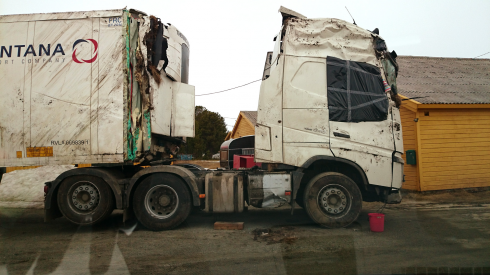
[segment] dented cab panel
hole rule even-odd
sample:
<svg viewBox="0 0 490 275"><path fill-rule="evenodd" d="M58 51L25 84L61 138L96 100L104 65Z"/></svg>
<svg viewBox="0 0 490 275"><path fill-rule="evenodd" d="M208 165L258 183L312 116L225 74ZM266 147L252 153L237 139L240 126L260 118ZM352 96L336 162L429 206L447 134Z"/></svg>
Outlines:
<svg viewBox="0 0 490 275"><path fill-rule="evenodd" d="M403 163L397 162L403 151L400 117L396 97L395 71L396 63L388 52L384 41L377 35L348 22L336 19L313 19L293 16L283 20L282 35L276 36L277 64L272 64L274 70L283 70L283 79L272 75L262 82L258 112L259 121L255 131L261 136L256 138L256 158L266 164L281 161L275 156L282 155L282 163L294 166L301 167L311 158L317 156L335 157L352 161L361 167L370 184L387 187L400 188L403 176ZM267 135L261 125L275 125L282 126L282 149L275 149L272 145L266 155L263 149L268 147L264 145ZM387 70L384 66L388 57L394 65ZM273 109L276 113L280 108L282 112L282 117L270 115ZM282 107L272 100L282 100ZM271 135L271 144L275 135ZM277 43L280 38L282 44Z"/></svg>

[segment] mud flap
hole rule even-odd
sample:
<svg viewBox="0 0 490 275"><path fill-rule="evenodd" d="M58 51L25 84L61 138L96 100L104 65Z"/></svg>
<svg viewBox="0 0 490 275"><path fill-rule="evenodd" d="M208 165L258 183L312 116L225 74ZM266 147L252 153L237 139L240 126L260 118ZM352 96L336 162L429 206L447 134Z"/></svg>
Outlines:
<svg viewBox="0 0 490 275"><path fill-rule="evenodd" d="M294 208L296 204L296 199L297 195L300 185L304 173L302 173L302 169L300 169L297 171L291 172L292 184L291 182L292 190L291 209L291 215L295 214L294 213Z"/></svg>
<svg viewBox="0 0 490 275"><path fill-rule="evenodd" d="M386 203L389 204L397 204L401 203L402 199L401 193L399 189L397 190L392 190L390 194L386 196Z"/></svg>
<svg viewBox="0 0 490 275"><path fill-rule="evenodd" d="M48 222L54 220L54 219L62 217L62 215L57 206L49 209L44 209L44 222Z"/></svg>

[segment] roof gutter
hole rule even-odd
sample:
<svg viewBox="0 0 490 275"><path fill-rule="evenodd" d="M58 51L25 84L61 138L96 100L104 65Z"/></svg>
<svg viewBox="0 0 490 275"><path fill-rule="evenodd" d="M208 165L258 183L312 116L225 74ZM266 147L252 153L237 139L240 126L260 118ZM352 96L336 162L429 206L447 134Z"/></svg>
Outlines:
<svg viewBox="0 0 490 275"><path fill-rule="evenodd" d="M403 101L402 100L402 105L408 109L415 112L419 109L490 109L490 104L459 104L445 103L423 104L415 100L409 98L400 94L399 94Z"/></svg>

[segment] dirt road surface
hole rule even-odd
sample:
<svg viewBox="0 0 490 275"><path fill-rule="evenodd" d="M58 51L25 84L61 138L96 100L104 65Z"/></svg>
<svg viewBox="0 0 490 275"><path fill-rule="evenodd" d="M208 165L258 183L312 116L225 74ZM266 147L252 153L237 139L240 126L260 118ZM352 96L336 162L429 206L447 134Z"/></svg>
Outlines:
<svg viewBox="0 0 490 275"><path fill-rule="evenodd" d="M214 169L219 168L220 166L219 160L188 160L190 161L182 160L177 160L179 161L175 161L174 164L194 164L202 166L203 168Z"/></svg>
<svg viewBox="0 0 490 275"><path fill-rule="evenodd" d="M347 228L337 229L325 229L313 224L302 209L296 208L293 217L287 207L272 210L252 209L245 213L232 215L212 215L199 212L192 214L184 224L172 231L153 232L141 227L134 221L122 225L122 213L115 212L107 221L93 227L80 227L73 225L63 218L44 224L42 210L14 209L0 209L0 274L241 274L490 274L490 205L482 202L469 203L465 202L444 204L411 199L399 205L388 205L385 209L385 232L375 234L369 230L368 213L377 211L383 204L377 203L364 203L362 212L357 222ZM245 230L213 230L214 221L245 222Z"/></svg>

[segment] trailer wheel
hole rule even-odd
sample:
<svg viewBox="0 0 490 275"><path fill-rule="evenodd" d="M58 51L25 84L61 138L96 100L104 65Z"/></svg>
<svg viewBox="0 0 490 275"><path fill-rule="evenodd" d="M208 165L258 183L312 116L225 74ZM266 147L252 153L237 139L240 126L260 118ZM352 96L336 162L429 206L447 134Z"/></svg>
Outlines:
<svg viewBox="0 0 490 275"><path fill-rule="evenodd" d="M167 230L174 228L181 224L189 215L192 207L191 202L191 197L189 191L182 180L176 176L171 174L154 174L143 180L136 190L133 197L133 205L136 216L142 225L149 229L154 231Z"/></svg>
<svg viewBox="0 0 490 275"><path fill-rule="evenodd" d="M108 217L114 209L114 197L111 188L101 178L85 175L83 176L73 176L66 179L61 183L57 195L57 199L59 208L64 217L73 223L81 225L89 225L97 223Z"/></svg>
<svg viewBox="0 0 490 275"><path fill-rule="evenodd" d="M359 188L353 180L343 174L332 172L326 172L318 175L311 180L305 188L304 197L304 202L306 210L311 219L322 226L329 228L337 228L346 227L357 219L362 209L362 196Z"/></svg>

